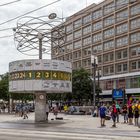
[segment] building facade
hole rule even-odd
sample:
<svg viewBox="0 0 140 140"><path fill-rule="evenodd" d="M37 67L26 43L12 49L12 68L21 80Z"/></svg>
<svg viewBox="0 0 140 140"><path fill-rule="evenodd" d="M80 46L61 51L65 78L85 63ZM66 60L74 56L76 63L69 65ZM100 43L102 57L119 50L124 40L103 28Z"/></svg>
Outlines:
<svg viewBox="0 0 140 140"><path fill-rule="evenodd" d="M52 59L56 59L70 61L72 62L73 70L82 67L88 70L92 75L93 69L91 65L91 55L94 55L98 57L98 70L101 70L100 85L103 91L102 95L112 95L112 89L122 88L126 90L126 94L130 94L140 96L140 34L140 0L106 0L101 3L97 5L93 4L67 18L63 25L59 27L65 30L63 38L65 40L64 44L59 37L54 40L55 43L52 43ZM55 29L54 32L52 30L52 34L55 34Z"/></svg>

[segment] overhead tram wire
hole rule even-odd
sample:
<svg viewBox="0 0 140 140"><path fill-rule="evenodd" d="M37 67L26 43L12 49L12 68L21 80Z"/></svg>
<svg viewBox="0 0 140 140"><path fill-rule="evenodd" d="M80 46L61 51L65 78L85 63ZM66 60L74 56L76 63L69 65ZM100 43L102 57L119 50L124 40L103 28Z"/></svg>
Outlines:
<svg viewBox="0 0 140 140"><path fill-rule="evenodd" d="M11 19L4 22L0 23L0 25L2 25L17 19L24 16L37 11L44 8L49 6L62 0L57 0L53 2L40 7L34 10L33 10L21 15Z"/></svg>
<svg viewBox="0 0 140 140"><path fill-rule="evenodd" d="M18 0L14 1L6 3L0 5L0 7L3 6L4 6L15 3L20 1L22 0Z"/></svg>

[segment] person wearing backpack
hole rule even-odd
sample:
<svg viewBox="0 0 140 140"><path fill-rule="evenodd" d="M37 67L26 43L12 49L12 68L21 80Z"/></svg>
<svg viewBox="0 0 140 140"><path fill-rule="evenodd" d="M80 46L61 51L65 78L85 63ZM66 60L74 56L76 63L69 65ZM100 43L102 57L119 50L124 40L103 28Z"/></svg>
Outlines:
<svg viewBox="0 0 140 140"><path fill-rule="evenodd" d="M111 114L113 122L113 123L112 127L116 127L116 122L117 112L116 105L114 103L112 106Z"/></svg>
<svg viewBox="0 0 140 140"><path fill-rule="evenodd" d="M101 127L103 127L105 126L105 122L106 114L107 109L104 103L103 103L101 107L99 109L100 118L101 120L100 119Z"/></svg>
<svg viewBox="0 0 140 140"><path fill-rule="evenodd" d="M134 106L134 118L135 126L138 126L139 113L139 103L135 103L137 104Z"/></svg>

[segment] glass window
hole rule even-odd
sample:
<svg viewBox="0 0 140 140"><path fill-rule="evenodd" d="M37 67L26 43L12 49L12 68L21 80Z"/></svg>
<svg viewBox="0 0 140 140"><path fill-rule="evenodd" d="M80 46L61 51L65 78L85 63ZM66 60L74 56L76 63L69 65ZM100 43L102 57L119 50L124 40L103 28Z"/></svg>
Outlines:
<svg viewBox="0 0 140 140"><path fill-rule="evenodd" d="M117 72L121 72L122 66L123 65L119 64L117 66Z"/></svg>
<svg viewBox="0 0 140 140"><path fill-rule="evenodd" d="M140 14L140 4L138 4L132 7L131 8L131 15L133 15Z"/></svg>
<svg viewBox="0 0 140 140"><path fill-rule="evenodd" d="M84 38L83 41L83 46L88 45L90 45L92 43L91 38L92 37L86 37L88 38Z"/></svg>
<svg viewBox="0 0 140 140"><path fill-rule="evenodd" d="M137 48L131 48L131 54L130 52L131 56L136 56L137 54Z"/></svg>
<svg viewBox="0 0 140 140"><path fill-rule="evenodd" d="M105 15L112 12L113 10L114 12L115 7L114 3L111 3L107 5L104 7L104 15Z"/></svg>
<svg viewBox="0 0 140 140"><path fill-rule="evenodd" d="M88 16L83 17L83 23L85 24L91 21L91 15L86 15Z"/></svg>
<svg viewBox="0 0 140 140"><path fill-rule="evenodd" d="M140 61L138 61L138 69L140 69Z"/></svg>
<svg viewBox="0 0 140 140"><path fill-rule="evenodd" d="M127 50L124 50L123 53L123 58L127 58Z"/></svg>
<svg viewBox="0 0 140 140"><path fill-rule="evenodd" d="M131 62L131 69L134 70L136 69L136 62Z"/></svg>
<svg viewBox="0 0 140 140"><path fill-rule="evenodd" d="M73 34L69 34L68 36L67 34L66 40L68 41L72 41L73 37Z"/></svg>
<svg viewBox="0 0 140 140"><path fill-rule="evenodd" d="M81 48L81 39L80 41L74 42L74 49Z"/></svg>
<svg viewBox="0 0 140 140"><path fill-rule="evenodd" d="M113 61L114 59L114 54L112 53L110 53L110 61Z"/></svg>
<svg viewBox="0 0 140 140"><path fill-rule="evenodd" d="M116 59L121 59L121 51L120 51L116 53Z"/></svg>
<svg viewBox="0 0 140 140"><path fill-rule="evenodd" d="M97 42L102 40L102 34L100 33L93 35L93 43Z"/></svg>
<svg viewBox="0 0 140 140"><path fill-rule="evenodd" d="M114 28L111 28L111 29L104 31L104 38L106 38L110 37L114 35Z"/></svg>
<svg viewBox="0 0 140 140"><path fill-rule="evenodd" d="M66 50L67 52L72 51L73 47L73 46L74 45L70 44L66 46Z"/></svg>
<svg viewBox="0 0 140 140"><path fill-rule="evenodd" d="M91 33L91 26L86 26L88 27L84 27L83 30L83 35L90 33Z"/></svg>
<svg viewBox="0 0 140 140"><path fill-rule="evenodd" d="M140 18L139 18L132 20L130 24L131 25L131 29L133 29L140 28Z"/></svg>
<svg viewBox="0 0 140 140"><path fill-rule="evenodd" d="M114 48L114 41L107 41L109 42L105 42L104 45L104 50L108 50Z"/></svg>
<svg viewBox="0 0 140 140"><path fill-rule="evenodd" d="M110 16L110 17L104 19L104 26L107 26L115 23L115 19L114 16Z"/></svg>
<svg viewBox="0 0 140 140"><path fill-rule="evenodd" d="M132 43L139 42L140 40L140 32L136 32L138 33L131 34L130 38L131 42Z"/></svg>
<svg viewBox="0 0 140 140"><path fill-rule="evenodd" d="M120 20L128 19L128 10L124 10L126 11L122 11L118 13L117 14L117 18L116 16L117 21L122 21Z"/></svg>
<svg viewBox="0 0 140 140"><path fill-rule="evenodd" d="M92 18L95 19L102 17L102 10L96 10L98 11L94 11L92 15Z"/></svg>
<svg viewBox="0 0 140 140"><path fill-rule="evenodd" d="M109 57L108 54L105 54L104 56L104 60L103 58L104 62L108 62L109 61Z"/></svg>
<svg viewBox="0 0 140 140"><path fill-rule="evenodd" d="M126 36L121 38L116 39L116 46L119 47L124 46L128 44L128 37Z"/></svg>
<svg viewBox="0 0 140 140"><path fill-rule="evenodd" d="M81 37L82 33L80 29L79 31L74 32L74 38L78 38Z"/></svg>
<svg viewBox="0 0 140 140"><path fill-rule="evenodd" d="M70 24L66 26L66 32L68 32L72 31L73 27L72 29L72 24Z"/></svg>
<svg viewBox="0 0 140 140"><path fill-rule="evenodd" d="M102 63L102 56L100 54L98 57L98 63Z"/></svg>
<svg viewBox="0 0 140 140"><path fill-rule="evenodd" d="M97 45L93 47L93 53L101 52L103 49L103 45L101 44L99 45Z"/></svg>
<svg viewBox="0 0 140 140"><path fill-rule="evenodd" d="M91 48L87 48L83 50L83 56L86 56L91 54Z"/></svg>
<svg viewBox="0 0 140 140"><path fill-rule="evenodd" d="M130 0L117 0L116 3L116 8L118 9L124 7L126 7L128 5L129 1Z"/></svg>
<svg viewBox="0 0 140 140"><path fill-rule="evenodd" d="M94 31L102 29L102 21L100 21L93 24L93 31Z"/></svg>
<svg viewBox="0 0 140 140"><path fill-rule="evenodd" d="M118 26L117 25L116 32L118 34L120 34L128 31L128 24L126 23Z"/></svg>
<svg viewBox="0 0 140 140"><path fill-rule="evenodd" d="M76 59L81 57L81 51L75 51L77 52L73 52L73 58Z"/></svg>
<svg viewBox="0 0 140 140"><path fill-rule="evenodd" d="M104 75L110 74L109 73L109 67L104 67L104 71L103 69L104 73Z"/></svg>
<svg viewBox="0 0 140 140"><path fill-rule="evenodd" d="M114 66L112 66L114 65L110 66L110 73L114 73Z"/></svg>
<svg viewBox="0 0 140 140"><path fill-rule="evenodd" d="M124 72L127 71L127 63L123 64L123 70Z"/></svg>
<svg viewBox="0 0 140 140"><path fill-rule="evenodd" d="M82 21L83 20L79 19L75 21L74 24L74 29L80 27L82 25Z"/></svg>

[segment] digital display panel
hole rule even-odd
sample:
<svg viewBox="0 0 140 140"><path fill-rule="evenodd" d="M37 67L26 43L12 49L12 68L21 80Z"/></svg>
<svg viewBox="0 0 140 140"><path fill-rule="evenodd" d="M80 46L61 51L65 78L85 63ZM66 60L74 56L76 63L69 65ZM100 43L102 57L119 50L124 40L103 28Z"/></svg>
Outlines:
<svg viewBox="0 0 140 140"><path fill-rule="evenodd" d="M25 72L21 71L23 72L18 71L20 72L14 72L9 74L9 81L18 80L34 80L32 79L38 80L36 79L41 80L41 79L43 80L47 79L48 80L64 80L71 81L71 73L66 72L54 71L23 71Z"/></svg>
<svg viewBox="0 0 140 140"><path fill-rule="evenodd" d="M123 98L123 90L121 89L114 89L112 92L112 97L115 98Z"/></svg>

